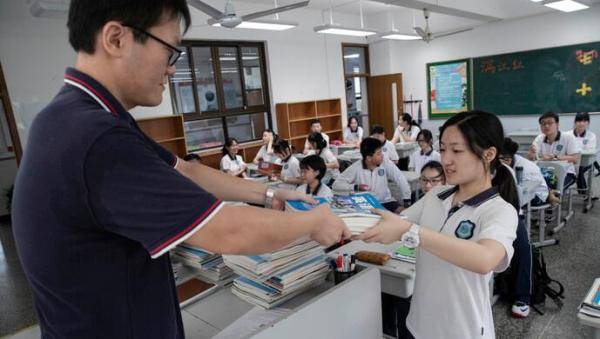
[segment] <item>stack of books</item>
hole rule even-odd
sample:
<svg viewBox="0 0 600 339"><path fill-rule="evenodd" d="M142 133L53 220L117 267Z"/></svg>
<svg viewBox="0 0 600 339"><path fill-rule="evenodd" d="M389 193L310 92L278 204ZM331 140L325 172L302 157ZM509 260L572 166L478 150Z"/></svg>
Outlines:
<svg viewBox="0 0 600 339"><path fill-rule="evenodd" d="M596 278L591 288L580 306L579 312L592 317L600 318L600 278Z"/></svg>
<svg viewBox="0 0 600 339"><path fill-rule="evenodd" d="M322 246L304 237L280 250L267 254L250 256L224 255L224 262L241 277L235 278L232 288L232 293L244 300L267 309L278 305L309 288L324 281L329 270L329 266Z"/></svg>
<svg viewBox="0 0 600 339"><path fill-rule="evenodd" d="M321 204L329 204L333 213L339 216L345 223L349 229L354 235L362 233L379 222L380 216L370 211L373 209L378 209L385 210L376 197L369 193L360 193L349 195L335 195L331 198L314 197ZM308 211L316 206L300 201L286 201L286 210L297 211Z"/></svg>
<svg viewBox="0 0 600 339"><path fill-rule="evenodd" d="M208 251L186 244L180 244L172 251L175 256L175 258L192 270L192 274L199 277L208 282L218 285L224 285L230 283L234 277L234 273L230 268L226 266L221 255L212 253Z"/></svg>

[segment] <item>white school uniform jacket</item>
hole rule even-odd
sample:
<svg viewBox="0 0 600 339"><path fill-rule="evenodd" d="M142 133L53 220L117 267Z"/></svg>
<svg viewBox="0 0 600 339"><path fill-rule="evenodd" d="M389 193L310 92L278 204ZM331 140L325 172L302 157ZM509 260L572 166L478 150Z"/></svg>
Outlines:
<svg viewBox="0 0 600 339"><path fill-rule="evenodd" d="M577 135L575 131L576 130L570 130L563 133L568 134L575 136L574 137L575 139L578 143L582 151L591 151L596 150L596 136L592 131L588 130L584 131L581 135Z"/></svg>
<svg viewBox="0 0 600 339"><path fill-rule="evenodd" d="M230 159L232 158L228 155L224 155L221 160L220 165L221 170L225 172L229 171L236 172L240 170L245 164L241 156L236 154L235 159Z"/></svg>
<svg viewBox="0 0 600 339"><path fill-rule="evenodd" d="M354 142L361 141L363 138L363 128L359 126L358 126L356 132L352 132L350 127L345 127L344 129L343 136L344 142Z"/></svg>
<svg viewBox="0 0 600 339"><path fill-rule="evenodd" d="M414 172L420 173L423 166L428 162L434 160L440 162L440 153L432 149L432 150L424 154L421 149L419 149L412 153L409 158L409 168L414 168Z"/></svg>
<svg viewBox="0 0 600 339"><path fill-rule="evenodd" d="M385 140L384 144L383 145L382 150L384 154L389 160L398 162L397 161L399 160L399 156L394 145L388 140Z"/></svg>
<svg viewBox="0 0 600 339"><path fill-rule="evenodd" d="M267 147L268 146L264 145L259 149L258 155L260 160L261 159L267 162L280 164L281 162L280 158L273 154L269 154L267 151Z"/></svg>
<svg viewBox="0 0 600 339"><path fill-rule="evenodd" d="M329 148L324 148L319 155L325 162L327 164L335 161L336 162L338 161ZM340 174L339 169L335 168L337 169L327 169L327 174L325 175L334 179L337 179Z"/></svg>
<svg viewBox="0 0 600 339"><path fill-rule="evenodd" d="M300 169L300 164L298 159L291 155L286 161L281 161L282 168L281 173L281 179L295 178L299 178L301 176ZM280 188L294 190L297 186L294 184L281 183L278 187Z"/></svg>
<svg viewBox="0 0 600 339"><path fill-rule="evenodd" d="M318 187L315 195L311 194L308 189L307 184L303 184L297 187L296 190L297 191L305 193L305 194L318 197L329 198L333 197L333 191L326 185L322 183L320 183L319 187Z"/></svg>
<svg viewBox="0 0 600 339"><path fill-rule="evenodd" d="M330 138L329 137L326 133L321 132L321 134L323 138L326 142L327 143L327 147L329 147ZM310 149L310 147L311 147L307 137L305 140L304 150L305 149Z"/></svg>
<svg viewBox="0 0 600 339"><path fill-rule="evenodd" d="M401 133L403 136L413 138L411 139L416 139L417 136L421 129L417 126L413 125L409 130L401 131L401 127L399 126L398 125L394 133L394 137L397 140L401 141L400 137Z"/></svg>
<svg viewBox="0 0 600 339"><path fill-rule="evenodd" d="M523 168L523 181L527 181L536 182L537 184L534 189L535 195L545 203L549 193L547 184L544 178L540 169L536 164L529 160L515 153L514 160L514 165L513 169L519 166ZM522 202L524 204L528 202Z"/></svg>
<svg viewBox="0 0 600 339"><path fill-rule="evenodd" d="M406 324L415 338L434 338L455 339L474 338L491 339L495 337L490 299L489 282L493 275L492 271L484 275L461 268L422 249L417 248L416 275L410 310ZM499 242L505 249L504 257L494 271L499 272L503 271L508 267L513 254L513 242L515 238L518 221L517 212L514 207L500 197L497 188L493 187L459 204L453 208L451 203L458 187L448 186L435 187L421 199L401 213L410 221L421 226L450 237L473 241L489 239Z"/></svg>
<svg viewBox="0 0 600 339"><path fill-rule="evenodd" d="M363 165L363 161L356 161L342 173L334 183L334 190L337 189L345 191L352 189L354 185L368 185L369 189L381 203L385 203L396 200L392 197L387 180L394 181L400 189L403 200L410 200L411 192L410 186L401 171L390 161L386 157L381 165L372 170L370 170Z"/></svg>
<svg viewBox="0 0 600 339"><path fill-rule="evenodd" d="M557 156L581 154L581 148L573 135L558 131L556 140L550 144L547 139L547 138L544 134L540 134L534 139L533 144L536 149L538 158L544 155L555 155ZM569 164L566 169L568 173L576 174L574 164L569 162Z"/></svg>

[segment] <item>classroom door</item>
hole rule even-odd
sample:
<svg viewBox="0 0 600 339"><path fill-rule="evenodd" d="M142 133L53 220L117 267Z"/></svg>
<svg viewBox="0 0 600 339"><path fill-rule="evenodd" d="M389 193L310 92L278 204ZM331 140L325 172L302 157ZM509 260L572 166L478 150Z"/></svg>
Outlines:
<svg viewBox="0 0 600 339"><path fill-rule="evenodd" d="M392 74L376 76L372 76L368 78L368 84L369 90L368 97L370 117L370 126L377 124L383 126L388 139L392 138L397 121L398 112L401 112L403 94L402 91L402 74Z"/></svg>

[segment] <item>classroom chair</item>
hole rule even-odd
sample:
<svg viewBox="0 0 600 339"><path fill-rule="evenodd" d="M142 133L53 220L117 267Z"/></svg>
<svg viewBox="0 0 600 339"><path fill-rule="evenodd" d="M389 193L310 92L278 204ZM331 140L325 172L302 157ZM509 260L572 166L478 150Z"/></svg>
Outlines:
<svg viewBox="0 0 600 339"><path fill-rule="evenodd" d="M545 168L554 172L557 178L557 183L556 188L560 193L560 203L547 210L556 210L556 226L549 231L551 235L556 233L566 226L568 222L574 213L572 206L572 184L564 188L564 184L567 173L565 168L560 163L552 161L540 161L537 163L540 168ZM562 207L565 202L567 203L567 213L563 218L562 214Z"/></svg>

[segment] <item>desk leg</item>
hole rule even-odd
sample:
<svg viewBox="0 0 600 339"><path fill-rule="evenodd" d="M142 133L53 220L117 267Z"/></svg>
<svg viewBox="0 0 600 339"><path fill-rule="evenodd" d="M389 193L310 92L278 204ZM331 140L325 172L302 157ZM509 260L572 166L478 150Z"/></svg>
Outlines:
<svg viewBox="0 0 600 339"><path fill-rule="evenodd" d="M592 188L593 184L593 175L592 177L593 171L593 166L588 170L587 177L587 190L586 203L584 207L584 213L587 213L593 206L593 200L592 202L593 193Z"/></svg>

